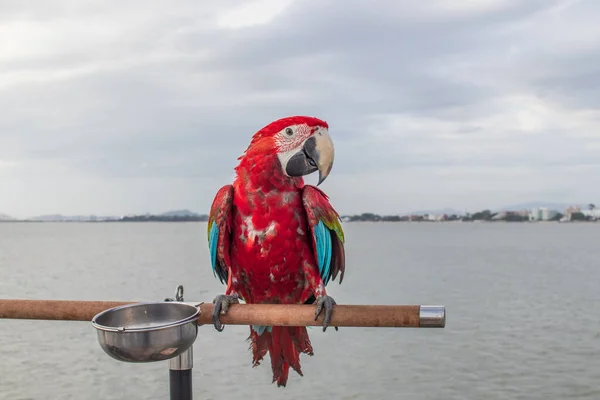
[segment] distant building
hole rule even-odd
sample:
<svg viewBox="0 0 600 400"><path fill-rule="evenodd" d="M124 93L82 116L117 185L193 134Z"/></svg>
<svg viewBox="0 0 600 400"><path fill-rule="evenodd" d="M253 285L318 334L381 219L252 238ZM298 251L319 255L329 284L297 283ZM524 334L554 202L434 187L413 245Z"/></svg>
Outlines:
<svg viewBox="0 0 600 400"><path fill-rule="evenodd" d="M557 216L559 214L558 211L549 209L547 208L542 208L541 211L542 216L542 220L547 221L551 220Z"/></svg>
<svg viewBox="0 0 600 400"><path fill-rule="evenodd" d="M541 208L536 208L532 209L529 213L529 220L532 221L547 221L551 220L558 215L558 211L549 209L545 207L539 207Z"/></svg>
<svg viewBox="0 0 600 400"><path fill-rule="evenodd" d="M561 221L565 222L566 221L571 221L572 214L581 212L580 207L578 206L571 206L566 209L565 209L563 218L561 218Z"/></svg>
<svg viewBox="0 0 600 400"><path fill-rule="evenodd" d="M492 217L492 220L502 220L506 218L509 214L507 211L501 211Z"/></svg>
<svg viewBox="0 0 600 400"><path fill-rule="evenodd" d="M447 214L437 214L439 215L433 214L424 214L423 217L424 220L438 222L447 220L448 218Z"/></svg>
<svg viewBox="0 0 600 400"><path fill-rule="evenodd" d="M591 210L587 209L589 210L582 210L580 211L583 215L587 217L591 217L593 219L600 219L600 209L595 209Z"/></svg>

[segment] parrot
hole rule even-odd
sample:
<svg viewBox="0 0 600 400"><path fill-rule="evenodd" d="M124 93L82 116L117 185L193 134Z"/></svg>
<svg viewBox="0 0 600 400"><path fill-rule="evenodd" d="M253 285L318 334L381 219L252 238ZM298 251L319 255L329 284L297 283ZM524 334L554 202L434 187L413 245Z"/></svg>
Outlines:
<svg viewBox="0 0 600 400"><path fill-rule="evenodd" d="M242 300L248 304L310 304L315 306L315 320L324 313L322 328L325 332L331 320L335 300L327 294L325 286L339 275L339 284L343 280L345 269L345 239L339 214L332 206L327 195L318 187L330 174L334 160L334 148L327 123L315 117L303 116L291 116L272 121L253 135L247 148L238 159L232 183L218 189L211 206L207 226L208 246L213 275L226 285L225 293L215 296L212 320L215 329L220 332L224 328L218 316L226 314L230 306ZM279 387L286 387L290 367L301 376L300 354L314 355L306 327L272 326L259 326L251 325L249 338L253 367L257 367L269 352L274 383ZM303 177L318 171L318 185L305 184Z"/></svg>

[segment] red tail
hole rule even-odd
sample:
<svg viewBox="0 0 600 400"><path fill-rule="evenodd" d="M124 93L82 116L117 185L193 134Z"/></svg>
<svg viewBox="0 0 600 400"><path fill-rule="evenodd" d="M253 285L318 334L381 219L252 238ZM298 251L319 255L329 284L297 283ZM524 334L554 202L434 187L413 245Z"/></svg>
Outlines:
<svg viewBox="0 0 600 400"><path fill-rule="evenodd" d="M260 335L251 328L251 333L249 338L251 342L250 348L253 353L253 367L258 366L268 351L271 359L271 363L273 374L273 382L277 381L277 385L285 387L287 382L290 366L301 376L303 375L301 369L299 357L300 352L313 356L313 350L310 342L306 327L278 327L276 326L271 328L271 332L266 330Z"/></svg>

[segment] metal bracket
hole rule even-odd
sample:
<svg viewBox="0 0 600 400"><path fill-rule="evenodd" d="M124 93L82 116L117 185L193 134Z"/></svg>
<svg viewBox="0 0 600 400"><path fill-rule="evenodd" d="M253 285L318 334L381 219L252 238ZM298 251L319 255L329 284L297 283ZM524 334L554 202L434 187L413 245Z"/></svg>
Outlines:
<svg viewBox="0 0 600 400"><path fill-rule="evenodd" d="M174 298L165 298L164 301L166 302L175 301L179 302L183 302L184 298L183 296L184 294L184 289L183 285L178 285L176 289L176 293Z"/></svg>

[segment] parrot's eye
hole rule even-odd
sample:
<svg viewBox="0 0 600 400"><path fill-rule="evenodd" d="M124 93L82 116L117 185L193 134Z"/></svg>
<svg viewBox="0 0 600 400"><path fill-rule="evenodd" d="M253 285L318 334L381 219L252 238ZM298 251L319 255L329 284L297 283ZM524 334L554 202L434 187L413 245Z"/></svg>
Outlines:
<svg viewBox="0 0 600 400"><path fill-rule="evenodd" d="M292 136L293 135L293 131L292 128L288 128L290 127L286 128L285 132L288 136Z"/></svg>

